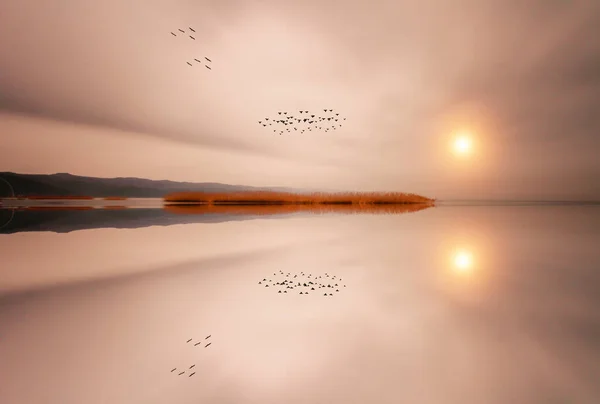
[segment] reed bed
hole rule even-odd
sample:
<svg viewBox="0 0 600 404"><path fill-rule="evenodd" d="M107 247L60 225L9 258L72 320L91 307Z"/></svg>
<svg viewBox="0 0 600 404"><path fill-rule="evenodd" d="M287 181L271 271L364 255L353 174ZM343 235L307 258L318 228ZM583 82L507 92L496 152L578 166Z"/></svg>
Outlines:
<svg viewBox="0 0 600 404"><path fill-rule="evenodd" d="M414 194L400 193L322 193L300 194L273 192L252 192L218 193L183 192L170 194L164 197L164 203L169 204L219 205L371 205L386 204L390 205L401 204L433 204L435 200Z"/></svg>
<svg viewBox="0 0 600 404"><path fill-rule="evenodd" d="M163 209L169 213L178 214L218 214L241 215L266 215L289 214L303 212L318 214L328 214L332 213L347 214L398 214L415 212L426 209L432 206L428 204L418 204L413 204L342 204L338 205L334 204L271 204L230 205L165 205Z"/></svg>

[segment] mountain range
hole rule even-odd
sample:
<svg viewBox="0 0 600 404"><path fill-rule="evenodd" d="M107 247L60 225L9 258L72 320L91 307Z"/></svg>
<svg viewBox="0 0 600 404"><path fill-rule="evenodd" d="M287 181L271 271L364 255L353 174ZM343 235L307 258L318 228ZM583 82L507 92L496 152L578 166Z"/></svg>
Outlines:
<svg viewBox="0 0 600 404"><path fill-rule="evenodd" d="M0 172L0 197L24 196L78 196L101 197L150 198L159 198L174 192L230 192L253 191L269 191L299 193L306 192L298 189L281 187L256 187L204 182L199 183L189 182L181 182L165 180L154 180L130 177L106 178L79 176L66 173L48 174L22 174L11 172Z"/></svg>

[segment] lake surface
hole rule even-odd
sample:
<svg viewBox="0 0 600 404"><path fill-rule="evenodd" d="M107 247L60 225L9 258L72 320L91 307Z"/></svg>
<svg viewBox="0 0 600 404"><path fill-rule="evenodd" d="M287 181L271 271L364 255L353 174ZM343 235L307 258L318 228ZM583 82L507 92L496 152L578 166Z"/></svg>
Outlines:
<svg viewBox="0 0 600 404"><path fill-rule="evenodd" d="M158 211L146 210L143 218L129 216L143 208L118 213L135 224L102 228L92 223L91 216L50 217L41 228L21 217L20 225L0 236L0 402L13 404L258 403L355 404L374 403L462 404L567 403L600 403L600 207L591 205L555 206L441 206L414 213L394 215L286 215L270 217L191 216L186 219L157 219ZM294 290L275 283L294 278ZM318 285L314 291L303 283Z"/></svg>

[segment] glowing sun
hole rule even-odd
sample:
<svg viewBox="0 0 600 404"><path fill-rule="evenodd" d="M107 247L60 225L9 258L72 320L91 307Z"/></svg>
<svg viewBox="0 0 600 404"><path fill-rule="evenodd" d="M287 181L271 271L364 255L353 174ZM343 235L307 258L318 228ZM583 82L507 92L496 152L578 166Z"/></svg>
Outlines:
<svg viewBox="0 0 600 404"><path fill-rule="evenodd" d="M467 273L471 271L473 264L473 259L472 254L468 251L457 251L453 258L454 267L457 272L462 273Z"/></svg>
<svg viewBox="0 0 600 404"><path fill-rule="evenodd" d="M472 141L470 135L466 133L460 133L454 140L453 145L453 149L455 154L461 156L465 156L471 153L472 149Z"/></svg>

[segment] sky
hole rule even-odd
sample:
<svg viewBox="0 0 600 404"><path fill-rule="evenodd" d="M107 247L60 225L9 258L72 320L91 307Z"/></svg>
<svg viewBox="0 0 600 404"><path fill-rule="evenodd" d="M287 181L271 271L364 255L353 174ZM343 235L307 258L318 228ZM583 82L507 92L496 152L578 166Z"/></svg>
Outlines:
<svg viewBox="0 0 600 404"><path fill-rule="evenodd" d="M1 0L0 17L0 170L27 173L69 173L102 177L126 177L354 191L404 191L445 199L600 199L600 113L600 2L593 0L476 0L278 1L88 0ZM279 136L259 125L257 121L281 111L326 109L332 108L348 118L343 130ZM473 149L469 156L457 159L448 144L461 129L472 133ZM212 70L191 68L184 63L192 54L211 58ZM197 41L181 41L169 33L190 26L197 30Z"/></svg>

